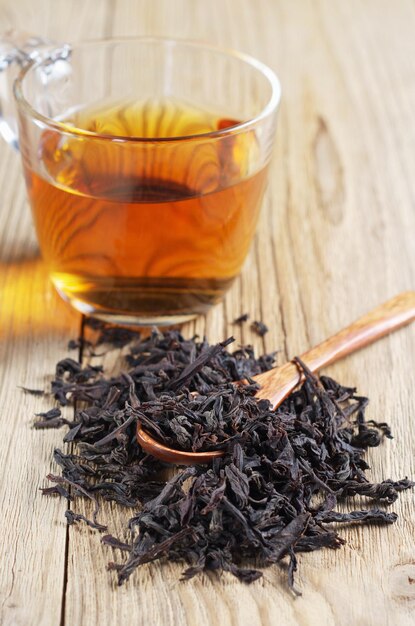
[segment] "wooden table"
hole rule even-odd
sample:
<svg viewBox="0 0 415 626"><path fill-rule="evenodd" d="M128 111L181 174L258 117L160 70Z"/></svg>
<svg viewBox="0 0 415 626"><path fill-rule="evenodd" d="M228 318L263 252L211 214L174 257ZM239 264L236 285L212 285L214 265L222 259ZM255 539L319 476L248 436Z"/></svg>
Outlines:
<svg viewBox="0 0 415 626"><path fill-rule="evenodd" d="M238 341L253 342L257 351L280 349L279 362L310 346L372 307L414 284L415 190L415 4L408 0L308 0L151 0L37 0L5 1L0 4L1 31L10 24L62 41L123 34L153 34L202 39L238 48L262 59L278 72L283 86L283 100L269 190L254 247L243 272L222 305L184 329L185 334L206 333L212 341L236 331L231 321L245 310L271 328L262 341L247 330L236 330ZM81 318L56 297L40 260L27 202L18 156L2 144L0 162L0 459L2 473L0 484L0 622L4 625L211 625L411 625L415 620L414 494L407 491L393 507L400 519L391 527L352 528L341 530L348 544L341 550L301 555L297 582L304 594L295 600L287 591L278 568L267 568L262 579L247 587L230 576L201 576L186 583L178 582L181 567L167 564L145 566L120 590L104 567L111 556L96 533L83 526L67 527L64 517L65 501L42 498L38 490L51 467L52 452L63 436L57 431L38 432L32 429L33 415L45 406L39 398L23 394L17 386L40 387L49 381L56 361L66 355L67 340L80 334ZM329 374L371 396L370 417L390 421L396 438L368 454L374 478L415 476L414 362L415 346L413 328L407 328L329 369ZM116 535L128 515L107 504L104 514Z"/></svg>

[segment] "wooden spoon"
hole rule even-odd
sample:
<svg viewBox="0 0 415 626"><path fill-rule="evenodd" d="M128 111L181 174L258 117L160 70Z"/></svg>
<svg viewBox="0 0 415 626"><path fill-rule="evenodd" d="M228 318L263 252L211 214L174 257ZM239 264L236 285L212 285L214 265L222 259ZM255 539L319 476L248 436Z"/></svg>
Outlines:
<svg viewBox="0 0 415 626"><path fill-rule="evenodd" d="M399 328L412 322L415 318L415 292L404 292L388 301L302 355L301 359L310 370L314 372L373 342ZM269 400L276 409L284 400L301 382L302 378L296 365L290 361L283 365L253 377L261 386L255 397ZM170 448L159 442L147 433L138 422L136 435L139 444L146 452L163 461L180 465L199 464L207 463L216 458L224 455L224 450L218 450L203 452L187 452Z"/></svg>

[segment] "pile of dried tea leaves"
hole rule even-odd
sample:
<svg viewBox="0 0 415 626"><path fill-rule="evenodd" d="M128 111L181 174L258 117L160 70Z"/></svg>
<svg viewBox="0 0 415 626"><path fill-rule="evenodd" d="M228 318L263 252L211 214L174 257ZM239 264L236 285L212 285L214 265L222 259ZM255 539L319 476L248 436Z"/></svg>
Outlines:
<svg viewBox="0 0 415 626"><path fill-rule="evenodd" d="M84 496L95 503L92 520L70 509L65 513L69 524L82 521L101 531L108 529L98 513L101 498L135 510L130 522L131 540L128 544L106 534L101 541L128 554L125 561L108 566L116 571L121 585L139 565L163 558L182 562L186 567L182 577L189 578L204 570L224 570L249 583L261 576L260 567L280 563L287 564L288 582L292 589L298 552L340 547L344 542L331 524L356 522L393 523L397 515L374 506L346 513L335 510L339 500L357 495L387 506L395 501L400 491L415 485L408 479L371 483L365 475L368 466L364 459L365 450L392 436L388 424L365 420L366 398L356 395L356 389L344 387L328 377L315 378L301 361L295 361L305 376L305 383L274 412L267 401L254 399L257 387L252 377L273 367L274 355L256 358L250 346L228 351L232 338L213 346L196 338L185 340L177 330L155 331L144 339L135 333L98 325L99 336L94 345L83 346L91 352L109 341L118 348L130 343L126 371L117 377L106 377L101 367L83 366L69 357L58 363L51 391L58 404L77 406L73 422L62 417L59 407L39 415L35 428L69 426L63 442L71 442L74 452L55 450L54 457L61 468L61 476L47 476L54 485L41 490L46 494L57 494L71 501ZM180 468L171 480L162 480L164 465L140 449L134 434L139 420L147 431L170 446L190 450L222 448L226 455L207 466ZM232 384L242 379L248 383L244 386ZM255 559L256 568L245 565ZM80 342L71 342L72 349Z"/></svg>

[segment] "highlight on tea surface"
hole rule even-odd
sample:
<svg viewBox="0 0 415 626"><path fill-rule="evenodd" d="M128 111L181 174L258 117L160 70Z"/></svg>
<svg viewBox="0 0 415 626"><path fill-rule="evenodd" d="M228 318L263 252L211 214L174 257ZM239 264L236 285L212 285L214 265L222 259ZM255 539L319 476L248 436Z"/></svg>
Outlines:
<svg viewBox="0 0 415 626"><path fill-rule="evenodd" d="M254 130L212 138L208 134L235 126L238 121L211 111L195 107L174 98L144 101L112 101L77 109L63 120L69 129L75 127L97 135L73 136L49 129L42 134L38 151L41 166L35 171L26 163L26 179L41 248L53 281L61 294L82 312L126 317L139 313L142 319L159 317L177 321L190 314L202 313L219 300L241 269L255 230L266 179L266 165L258 168L259 148ZM117 142L117 137L148 139L144 141ZM151 138L167 140L151 142Z"/></svg>

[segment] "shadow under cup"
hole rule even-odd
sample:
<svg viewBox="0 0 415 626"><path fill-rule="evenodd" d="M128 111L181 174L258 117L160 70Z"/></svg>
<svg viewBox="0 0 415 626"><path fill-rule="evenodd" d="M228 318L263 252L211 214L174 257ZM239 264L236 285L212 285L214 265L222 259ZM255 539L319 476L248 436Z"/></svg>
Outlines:
<svg viewBox="0 0 415 626"><path fill-rule="evenodd" d="M203 312L220 300L241 269L254 234L265 185L275 132L276 114L280 96L279 83L272 71L249 57L200 44L157 39L127 39L77 44L71 47L69 56L38 62L25 69L14 86L19 116L19 135L26 181L41 251L58 292L79 311L119 323L157 324L182 322Z"/></svg>

